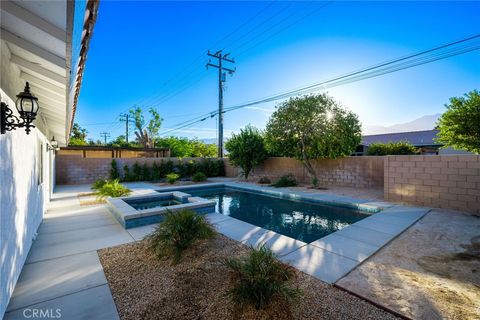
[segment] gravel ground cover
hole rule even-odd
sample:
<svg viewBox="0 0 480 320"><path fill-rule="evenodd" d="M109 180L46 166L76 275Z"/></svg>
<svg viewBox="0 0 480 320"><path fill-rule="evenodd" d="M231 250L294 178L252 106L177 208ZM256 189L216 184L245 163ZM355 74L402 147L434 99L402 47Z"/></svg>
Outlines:
<svg viewBox="0 0 480 320"><path fill-rule="evenodd" d="M194 248L186 251L180 263L173 266L170 261L160 261L147 249L145 241L100 250L99 255L121 319L290 319L397 319L393 315L378 308L367 302L301 272L297 272L293 285L300 288L304 294L294 302L290 308L280 301L271 304L266 310L260 311L253 309L237 310L225 295L230 279L228 269L222 264L226 258L245 254L249 248L222 235L218 235L212 240L203 242Z"/></svg>

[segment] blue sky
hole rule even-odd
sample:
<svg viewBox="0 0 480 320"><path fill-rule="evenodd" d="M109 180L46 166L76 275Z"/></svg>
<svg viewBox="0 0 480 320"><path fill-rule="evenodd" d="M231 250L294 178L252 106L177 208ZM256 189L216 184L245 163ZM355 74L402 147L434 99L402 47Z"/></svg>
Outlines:
<svg viewBox="0 0 480 320"><path fill-rule="evenodd" d="M215 110L218 106L217 71L212 69L206 70L207 50L225 49L235 60L236 74L227 77L225 96L225 107L231 106L300 87L381 62L469 36L480 32L478 21L480 2L334 2L329 3L312 1L302 2L226 2L102 1L89 52L75 120L89 130L89 138L100 139L99 132L107 131L114 137L124 133L124 123L118 122L118 115L136 104L144 108L155 107L164 118L163 131L204 113ZM345 107L358 114L364 127L374 125L388 125L409 121L424 115L441 113L450 96L459 96L480 86L480 49L473 52L375 78L329 89L329 93ZM225 135L237 131L248 123L263 129L276 103L268 103L225 114ZM213 118L172 133L172 135L205 138L215 138L217 121Z"/></svg>

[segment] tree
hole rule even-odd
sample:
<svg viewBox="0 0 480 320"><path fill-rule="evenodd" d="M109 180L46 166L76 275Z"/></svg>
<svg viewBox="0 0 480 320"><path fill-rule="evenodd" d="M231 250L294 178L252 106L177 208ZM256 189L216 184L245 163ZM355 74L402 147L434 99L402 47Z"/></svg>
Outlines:
<svg viewBox="0 0 480 320"><path fill-rule="evenodd" d="M170 136L172 137L160 138L155 138L155 146L158 147L169 148L171 157L215 157L217 153L217 149L216 145L210 144L206 144L196 138L192 139Z"/></svg>
<svg viewBox="0 0 480 320"><path fill-rule="evenodd" d="M69 145L86 145L87 143L86 139L88 131L84 128L81 127L78 123L74 123L71 130Z"/></svg>
<svg viewBox="0 0 480 320"><path fill-rule="evenodd" d="M255 167L263 162L267 156L263 135L258 129L249 125L242 129L241 129L239 134L233 134L231 138L227 142L225 146L228 153L229 159L233 165L240 167L243 170L243 174L246 180L250 173Z"/></svg>
<svg viewBox="0 0 480 320"><path fill-rule="evenodd" d="M373 156L396 155L412 155L417 153L417 149L411 143L407 141L397 141L399 142L377 143L373 143L369 145L367 151L367 155Z"/></svg>
<svg viewBox="0 0 480 320"><path fill-rule="evenodd" d="M440 118L438 124L438 128L439 132L437 136L437 140L447 146L457 149L461 149L476 153L480 153L480 92L474 89L463 97L454 97L450 98L450 104L444 105L447 109Z"/></svg>
<svg viewBox="0 0 480 320"><path fill-rule="evenodd" d="M361 141L361 126L357 115L344 109L331 97L326 94L319 95L312 95L291 99L279 105L277 109L270 118L266 128L266 140L267 150L278 156L293 157L301 161L311 178L313 183L319 180L310 160L321 158L336 158L350 155Z"/></svg>
<svg viewBox="0 0 480 320"><path fill-rule="evenodd" d="M118 137L109 143L109 146L118 147L140 147L139 145L134 142L127 142L125 136L126 135L119 135Z"/></svg>
<svg viewBox="0 0 480 320"><path fill-rule="evenodd" d="M151 117L146 126L145 125L145 120L142 108L136 107L128 111L134 120L135 128L136 129L135 133L138 142L146 148L153 147L153 139L158 136L158 133L161 127L163 120L160 116L156 109L150 108L149 111Z"/></svg>

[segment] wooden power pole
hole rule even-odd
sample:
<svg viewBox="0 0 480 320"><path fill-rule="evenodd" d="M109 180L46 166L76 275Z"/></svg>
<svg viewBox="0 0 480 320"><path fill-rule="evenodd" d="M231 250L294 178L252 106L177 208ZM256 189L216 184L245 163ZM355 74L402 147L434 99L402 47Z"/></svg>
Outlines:
<svg viewBox="0 0 480 320"><path fill-rule="evenodd" d="M236 62L232 59L228 58L231 53L222 54L222 49L212 54L209 50L207 55L218 60L218 64L214 64L209 61L206 66L216 68L218 69L218 86L219 90L218 115L218 157L223 158L223 103L223 85L226 80L225 71L232 75L236 70L234 69L227 68L223 66L223 61L234 63Z"/></svg>

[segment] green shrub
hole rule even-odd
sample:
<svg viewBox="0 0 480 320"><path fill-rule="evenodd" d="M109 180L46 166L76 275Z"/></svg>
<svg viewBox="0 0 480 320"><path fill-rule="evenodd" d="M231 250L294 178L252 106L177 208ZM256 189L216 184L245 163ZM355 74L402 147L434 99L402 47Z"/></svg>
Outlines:
<svg viewBox="0 0 480 320"><path fill-rule="evenodd" d="M292 267L286 265L277 260L274 252L263 246L257 249L252 248L250 252L245 256L241 258L233 258L226 260L225 264L231 271L231 280L232 286L227 292L232 302L242 307L252 305L257 309L264 309L274 298L282 298L288 303L301 294L300 290L291 287L290 281L294 278L295 274Z"/></svg>
<svg viewBox="0 0 480 320"><path fill-rule="evenodd" d="M142 167L142 180L145 181L150 181L151 179L150 169L149 168L146 162L145 161Z"/></svg>
<svg viewBox="0 0 480 320"><path fill-rule="evenodd" d="M187 161L189 162L184 163L184 169L185 177L190 177L194 175L197 171L197 166L195 161L193 160Z"/></svg>
<svg viewBox="0 0 480 320"><path fill-rule="evenodd" d="M207 176L202 172L198 172L196 173L192 176L192 180L195 182L202 182L207 180Z"/></svg>
<svg viewBox="0 0 480 320"><path fill-rule="evenodd" d="M290 174L286 174L288 175L281 176L276 182L271 185L274 187L286 187L295 186L298 184L294 176Z"/></svg>
<svg viewBox="0 0 480 320"><path fill-rule="evenodd" d="M111 164L110 175L110 180L119 179L120 175L118 170L117 163L115 159L112 159Z"/></svg>
<svg viewBox="0 0 480 320"><path fill-rule="evenodd" d="M179 263L182 253L196 243L201 240L213 238L215 234L214 230L206 221L204 217L190 210L182 210L178 212L167 212L164 221L160 223L153 233L148 236L147 240L151 249L160 258L169 257L173 257L173 263Z"/></svg>
<svg viewBox="0 0 480 320"><path fill-rule="evenodd" d="M312 177L311 179L311 183L313 188L318 188L319 184L319 181L317 177Z"/></svg>
<svg viewBox="0 0 480 320"><path fill-rule="evenodd" d="M132 181L132 176L131 178L130 170L127 164L125 164L123 168L124 173L124 177L123 180L129 182L127 181Z"/></svg>
<svg viewBox="0 0 480 320"><path fill-rule="evenodd" d="M165 162L164 163L162 159L162 165L161 163L162 169L162 177L164 177L169 173L173 172L175 167L173 161L171 160L169 160Z"/></svg>
<svg viewBox="0 0 480 320"><path fill-rule="evenodd" d="M224 170L224 164L223 159L214 159L206 158L199 161L201 162L196 162L195 171L199 171L204 173L207 177L212 177L223 176L225 175Z"/></svg>
<svg viewBox="0 0 480 320"><path fill-rule="evenodd" d="M97 193L97 198L102 199L106 197L117 197L126 196L130 194L131 190L128 189L121 184L120 184L118 179L114 179L116 180L109 180L104 183L98 190Z"/></svg>
<svg viewBox="0 0 480 320"><path fill-rule="evenodd" d="M264 176L262 177L258 180L259 185L260 184L271 184L271 180L268 177Z"/></svg>
<svg viewBox="0 0 480 320"><path fill-rule="evenodd" d="M152 165L151 179L154 180L160 180L162 178L160 170L160 166L158 165L156 161L154 161Z"/></svg>
<svg viewBox="0 0 480 320"><path fill-rule="evenodd" d="M108 181L108 179L102 179L104 178L100 179L99 179L95 181L92 185L91 189L94 190L98 190L104 186Z"/></svg>
<svg viewBox="0 0 480 320"><path fill-rule="evenodd" d="M369 145L367 151L367 155L373 156L396 155L411 155L417 153L417 149L413 145L407 141L398 141L400 142L377 143L373 143Z"/></svg>
<svg viewBox="0 0 480 320"><path fill-rule="evenodd" d="M138 162L135 162L132 169L132 181L141 181L142 179L142 168L139 164Z"/></svg>
<svg viewBox="0 0 480 320"><path fill-rule="evenodd" d="M180 175L176 173L170 173L166 175L166 180L167 178L168 183L173 184L180 178Z"/></svg>
<svg viewBox="0 0 480 320"><path fill-rule="evenodd" d="M221 176L225 176L225 164L223 159L216 159L218 160L214 160L215 166L215 175L213 175L214 177Z"/></svg>
<svg viewBox="0 0 480 320"><path fill-rule="evenodd" d="M229 160L233 165L241 168L243 172L243 176L247 179L252 170L266 159L267 155L263 133L255 127L249 125L242 129L241 129L239 134L233 134L231 138L226 142L225 147L228 151Z"/></svg>

